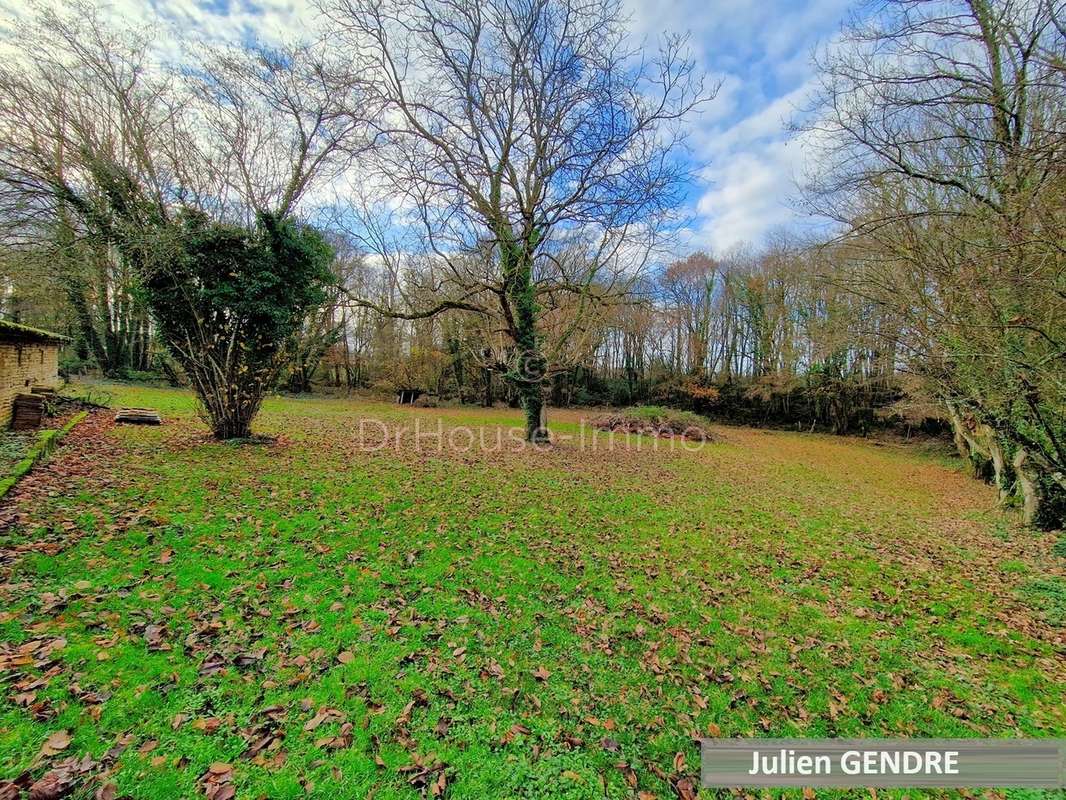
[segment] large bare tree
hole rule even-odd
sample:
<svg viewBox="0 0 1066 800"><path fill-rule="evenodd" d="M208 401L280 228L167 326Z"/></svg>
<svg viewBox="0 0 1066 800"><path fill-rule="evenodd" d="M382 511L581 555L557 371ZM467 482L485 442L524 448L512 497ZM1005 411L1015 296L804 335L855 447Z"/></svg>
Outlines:
<svg viewBox="0 0 1066 800"><path fill-rule="evenodd" d="M893 0L847 30L842 42L822 59L823 91L813 129L824 150L826 169L814 183L816 208L845 223L853 262L851 288L891 309L902 324L892 331L910 365L924 375L952 414L960 442L982 470L987 462L1005 498L1021 494L1029 520L1060 525L1066 510L1066 307L1063 186L1066 151L1066 74L1062 69L1065 46L1055 0L956 0L940 3Z"/></svg>
<svg viewBox="0 0 1066 800"><path fill-rule="evenodd" d="M285 217L296 212L308 193L320 190L319 203L327 200L326 188L341 178L373 144L367 122L371 115L358 52L348 49L341 55L318 43L295 42L280 47L260 43L220 45L190 45L188 56L198 67L186 71L183 76L192 101L184 113L199 127L197 161L218 187L216 198L228 210L251 219L259 212Z"/></svg>
<svg viewBox="0 0 1066 800"><path fill-rule="evenodd" d="M93 5L73 5L61 12L48 8L21 24L0 68L0 215L6 247L34 256L45 278L60 287L73 313L80 342L105 373L147 368L148 315L133 293L134 277L128 265L118 258L105 229L110 218L106 194L98 178L121 171L140 176L144 193L162 206L167 203L167 175L171 174L157 154L164 141L171 153L181 149L183 140L174 123L172 86L165 75L151 70L151 40L144 32L115 30L104 22Z"/></svg>
<svg viewBox="0 0 1066 800"><path fill-rule="evenodd" d="M381 115L378 182L400 207L411 210L436 261L437 300L407 315L428 316L448 310L464 310L496 320L506 343L498 365L521 396L529 441L545 441L544 384L552 366L545 350L542 309L562 292L578 298L568 304L578 321L591 305L616 295L624 275L642 262L648 244L664 231L681 200L687 170L680 156L686 115L709 95L685 53L683 38L667 38L660 52L651 55L631 43L620 3L612 0L330 0L325 9L349 42L370 56ZM561 353L569 348L568 332L581 327L562 325Z"/></svg>

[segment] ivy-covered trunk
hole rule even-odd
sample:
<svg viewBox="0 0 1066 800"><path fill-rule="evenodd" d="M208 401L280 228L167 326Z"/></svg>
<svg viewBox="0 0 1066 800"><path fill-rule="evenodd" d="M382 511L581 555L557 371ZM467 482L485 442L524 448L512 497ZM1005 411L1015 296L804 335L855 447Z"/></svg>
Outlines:
<svg viewBox="0 0 1066 800"><path fill-rule="evenodd" d="M515 349L512 363L505 377L516 388L525 416L526 440L531 443L545 443L549 441L544 402L544 383L547 371L547 363L540 349L540 343L536 328L537 303L532 278L532 252L535 247L535 232L524 241L517 242L510 238L509 231L505 231L500 244L500 254L505 297L509 307L509 318Z"/></svg>
<svg viewBox="0 0 1066 800"><path fill-rule="evenodd" d="M1017 441L1017 432L1004 423L998 430L991 425L980 421L972 411L965 411L948 402L947 406L957 449L962 457L969 461L976 477L984 479L998 488L1000 504L1007 504L1015 500L1020 502L1024 522L1043 529L1060 528L1066 518L1066 481L1046 456L1030 444Z"/></svg>
<svg viewBox="0 0 1066 800"><path fill-rule="evenodd" d="M526 440L532 443L547 443L550 439L547 427L543 391L543 387L539 384L526 383L520 388L522 405L526 421Z"/></svg>

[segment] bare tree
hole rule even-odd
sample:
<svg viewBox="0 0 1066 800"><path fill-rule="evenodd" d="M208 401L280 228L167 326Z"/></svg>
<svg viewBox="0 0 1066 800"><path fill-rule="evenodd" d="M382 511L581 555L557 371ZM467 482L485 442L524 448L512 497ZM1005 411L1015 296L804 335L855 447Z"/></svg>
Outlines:
<svg viewBox="0 0 1066 800"><path fill-rule="evenodd" d="M719 267L713 259L703 252L696 252L684 259L671 264L662 275L661 284L668 301L676 311L679 323L679 332L685 337L686 370L702 378L712 366L708 363L711 331L713 319Z"/></svg>
<svg viewBox="0 0 1066 800"><path fill-rule="evenodd" d="M134 294L135 272L114 248L112 200L123 191L120 175L136 175L143 195L164 209L175 200L171 179L177 159L160 156L182 152L185 139L176 122L175 107L180 102L167 75L153 69L150 38L145 31L117 30L105 23L93 5L73 4L62 12L46 8L19 26L17 39L0 69L0 209L6 246L40 254L39 262L63 292L77 322L79 338L105 373L148 368L149 315Z"/></svg>
<svg viewBox="0 0 1066 800"><path fill-rule="evenodd" d="M813 130L824 147L828 169L813 182L815 208L846 223L853 262L851 288L891 309L900 320L901 350L951 411L961 441L970 441L967 454L979 462L989 461L1004 497L1022 494L1028 518L1054 525L1066 514L1066 379L1066 292L1063 248L1063 165L1066 154L1066 76L1061 67L1066 44L1056 23L1060 11L1052 0L958 0L942 4L894 0L848 30L842 45L822 59L823 91Z"/></svg>
<svg viewBox="0 0 1066 800"><path fill-rule="evenodd" d="M371 115L357 51L347 50L341 59L324 46L298 42L277 48L259 44L220 46L193 45L188 50L197 67L184 75L193 102L185 113L201 124L198 139L200 162L220 189L217 199L251 221L258 212L284 217L294 212L309 190L322 190L341 178L372 145L367 121Z"/></svg>
<svg viewBox="0 0 1066 800"><path fill-rule="evenodd" d="M440 300L413 313L426 316L455 308L499 319L506 343L503 373L521 395L529 441L545 441L544 381L551 367L537 319L550 294L572 293L577 312L615 293L626 268L642 263L647 243L663 232L681 198L685 169L677 157L683 138L682 120L707 95L680 38L669 38L658 56L650 57L629 43L620 4L614 0L488 0L335 0L326 10L353 45L370 54L381 108L379 166L381 184L414 213L439 264Z"/></svg>

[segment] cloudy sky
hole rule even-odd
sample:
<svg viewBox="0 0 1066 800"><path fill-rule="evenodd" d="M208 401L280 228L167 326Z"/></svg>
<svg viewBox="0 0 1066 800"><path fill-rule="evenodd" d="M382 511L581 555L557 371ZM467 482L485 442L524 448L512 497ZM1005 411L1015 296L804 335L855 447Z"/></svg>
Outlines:
<svg viewBox="0 0 1066 800"><path fill-rule="evenodd" d="M804 167L803 144L788 137L787 124L811 88L811 51L835 35L853 0L624 0L632 14L634 34L651 42L664 31L689 32L693 51L707 74L722 83L718 96L694 122L690 145L701 169L700 180L691 191L691 245L720 252L740 243L759 244L772 230L804 224L788 203ZM218 38L278 40L305 30L317 17L310 0L111 0L111 11L130 21L161 21L160 31L192 31ZM7 20L26 12L26 0L0 0L0 9Z"/></svg>
<svg viewBox="0 0 1066 800"><path fill-rule="evenodd" d="M723 81L718 96L696 122L691 142L695 156L703 165L701 184L694 189L694 242L717 252L743 242L758 244L774 229L803 227L805 221L793 211L789 201L804 170L803 142L791 138L787 128L813 87L812 52L838 34L841 23L855 4L855 0L668 0L656 1L626 0L633 12L635 26L649 36L665 29L690 33L692 47L707 73Z"/></svg>

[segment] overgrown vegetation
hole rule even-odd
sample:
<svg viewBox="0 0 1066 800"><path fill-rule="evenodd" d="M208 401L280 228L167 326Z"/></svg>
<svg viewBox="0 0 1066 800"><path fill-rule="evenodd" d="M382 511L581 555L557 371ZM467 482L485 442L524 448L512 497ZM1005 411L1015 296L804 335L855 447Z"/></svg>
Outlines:
<svg viewBox="0 0 1066 800"><path fill-rule="evenodd" d="M821 58L821 113L811 124L825 142L819 179L811 191L814 207L844 223L843 253L849 264L845 285L893 314L909 368L925 378L927 388L948 410L960 449L981 468L987 467L1004 500L1018 498L1027 520L1043 527L1061 527L1066 515L1066 297L1062 247L1064 199L1063 121L1066 117L1066 42L1059 4L1042 2L1014 4L976 0L945 5L901 1L886 3L883 12L849 26L840 45Z"/></svg>
<svg viewBox="0 0 1066 800"><path fill-rule="evenodd" d="M262 214L254 231L211 223L200 214L186 213L172 227L159 231L158 248L162 256L156 254L142 281L148 304L158 324L160 338L192 384L214 435L219 439L247 438L265 393L276 384L279 373L291 357L290 348L309 311L321 303L332 276L329 267L333 254L326 241L314 230Z"/></svg>
<svg viewBox="0 0 1066 800"><path fill-rule="evenodd" d="M488 406L500 399L526 410L526 438L544 440L547 404L673 405L745 423L859 434L889 423L933 432L950 428L966 459L1036 526L1054 529L1066 515L1063 240L1066 25L1057 3L956 0L938 4L891 0L853 18L816 61L819 85L794 123L811 156L803 199L815 218L835 223L817 240L786 233L720 253L675 252L693 174L682 147L695 111L715 97L681 35L663 35L658 50L634 42L622 3L327 0L306 42L209 44L189 36L174 59L157 57L156 32L117 22L90 4L40 9L23 19L0 73L0 207L5 223L3 312L53 324L77 336L63 368L131 378L158 371L174 384L192 380L220 436L245 436L261 390L280 381L301 393L324 381L349 388L420 389ZM294 268L290 296L271 300L287 322L268 326L278 337L248 371L206 339L190 373L190 342L154 320L177 295L148 280L182 245L172 238L197 214L208 229L256 241L263 219L285 231L311 222L329 244L330 291ZM244 325L225 323L230 355L261 348Z"/></svg>
<svg viewBox="0 0 1066 800"><path fill-rule="evenodd" d="M24 458L36 435L33 431L25 431L19 432L7 430L0 433L0 477L8 475L15 466Z"/></svg>

